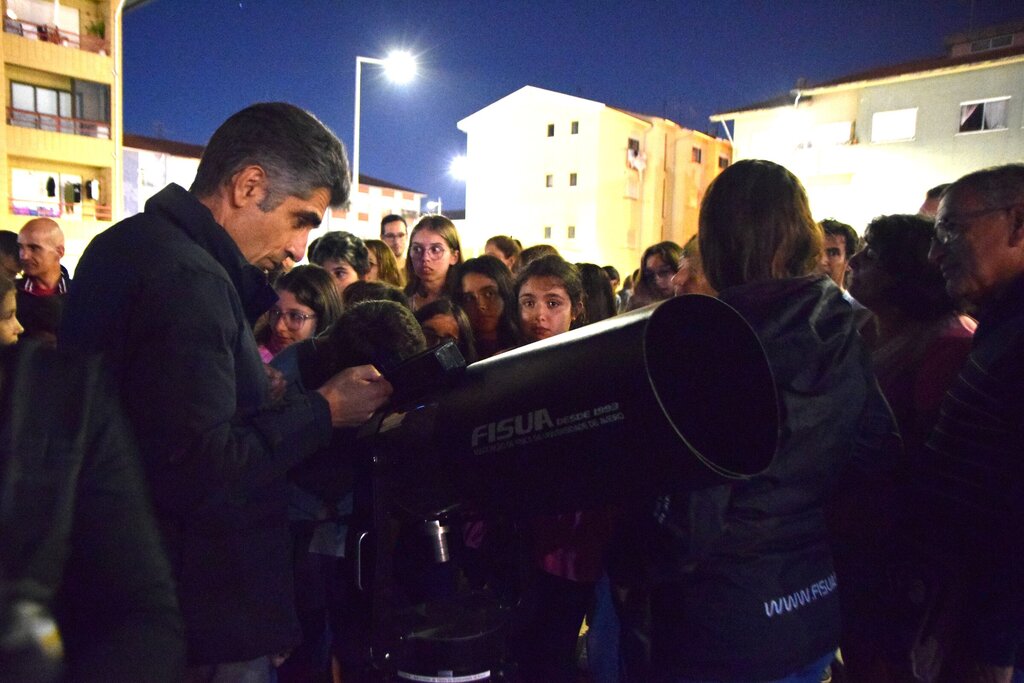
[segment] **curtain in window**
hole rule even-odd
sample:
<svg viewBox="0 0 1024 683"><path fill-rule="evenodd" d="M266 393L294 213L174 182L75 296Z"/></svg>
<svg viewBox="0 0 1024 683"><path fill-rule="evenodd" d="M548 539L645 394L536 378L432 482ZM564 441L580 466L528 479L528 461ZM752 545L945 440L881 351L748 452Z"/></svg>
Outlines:
<svg viewBox="0 0 1024 683"><path fill-rule="evenodd" d="M1005 128L1007 121L1007 105L1009 100L999 100L985 103L984 112L984 129L987 130Z"/></svg>

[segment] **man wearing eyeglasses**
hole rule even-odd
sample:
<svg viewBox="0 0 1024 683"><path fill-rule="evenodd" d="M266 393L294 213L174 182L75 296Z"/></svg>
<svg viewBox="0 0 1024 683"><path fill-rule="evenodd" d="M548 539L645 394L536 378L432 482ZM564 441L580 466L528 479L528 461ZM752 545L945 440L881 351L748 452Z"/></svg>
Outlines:
<svg viewBox="0 0 1024 683"><path fill-rule="evenodd" d="M941 681L1010 681L1021 655L1024 638L1024 544L1024 164L1013 164L974 172L957 180L944 192L938 210L930 258L940 267L949 293L975 307L979 321L970 357L942 403L939 420L928 442L929 454L912 477L918 521L914 529L930 553L925 564L943 570L930 586L933 597L931 625L947 622L952 626L925 632L916 654L939 652L944 658ZM927 670L934 659L918 656L914 666Z"/></svg>
<svg viewBox="0 0 1024 683"><path fill-rule="evenodd" d="M290 539L287 524L287 470L330 442L333 427L351 427L364 423L389 395L392 387L369 365L342 371L317 389L274 402L250 325L278 299L264 276L287 258L301 260L310 230L319 225L328 206L343 206L351 190L344 149L333 133L306 111L285 103L263 103L236 113L217 129L207 145L190 191L171 184L147 202L145 211L114 226L93 239L79 263L64 320L61 343L101 353L118 386L140 446L154 507L175 576L185 629L189 670L186 681L269 681L272 671L269 658L296 645L300 635L294 605Z"/></svg>
<svg viewBox="0 0 1024 683"><path fill-rule="evenodd" d="M399 272L403 274L405 270L407 225L405 219L398 215L394 214L390 214L381 219L381 238L388 246L394 254L398 263Z"/></svg>

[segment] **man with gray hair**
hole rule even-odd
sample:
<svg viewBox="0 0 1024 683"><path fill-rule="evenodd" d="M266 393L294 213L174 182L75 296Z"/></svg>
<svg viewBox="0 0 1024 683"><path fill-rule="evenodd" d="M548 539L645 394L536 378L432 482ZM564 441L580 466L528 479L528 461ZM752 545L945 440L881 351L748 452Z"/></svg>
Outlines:
<svg viewBox="0 0 1024 683"><path fill-rule="evenodd" d="M1024 641L1024 570L1019 563L1024 553L1024 248L1024 164L1012 164L974 172L957 180L941 195L930 258L940 266L949 294L974 306L979 322L970 356L942 403L939 420L928 442L929 453L911 479L917 497L918 533L933 554L923 564L941 569L946 575L932 584L939 588L930 623L940 625L950 616L952 628L937 630L916 654L944 652L942 680L970 683L1010 681ZM914 660L919 672L929 669L929 657Z"/></svg>
<svg viewBox="0 0 1024 683"><path fill-rule="evenodd" d="M391 393L391 386L369 365L344 370L313 391L274 396L250 325L277 300L264 275L287 258L302 259L309 231L319 225L328 206L343 206L349 194L349 173L342 143L308 112L285 103L262 103L237 112L218 128L206 147L190 192L172 183L147 202L144 212L117 224L94 239L79 262L62 330L62 343L101 354L121 394L139 443L155 510L176 579L186 632L190 681L270 680L270 657L293 647L300 637L294 604L285 472L330 441L332 428L363 424Z"/></svg>

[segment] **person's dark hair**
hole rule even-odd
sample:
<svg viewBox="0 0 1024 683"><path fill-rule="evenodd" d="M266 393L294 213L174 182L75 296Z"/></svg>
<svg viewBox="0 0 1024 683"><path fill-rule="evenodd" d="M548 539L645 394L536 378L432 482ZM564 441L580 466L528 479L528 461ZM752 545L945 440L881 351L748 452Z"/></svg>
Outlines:
<svg viewBox="0 0 1024 683"><path fill-rule="evenodd" d="M403 285L401 273L399 269L398 262L390 248L387 244L380 240L371 239L364 242L365 246L375 254L377 260L378 270L378 279L389 284L399 287Z"/></svg>
<svg viewBox="0 0 1024 683"><path fill-rule="evenodd" d="M456 278L453 284L453 298L460 306L465 307L463 281L463 276L470 273L481 275L494 281L503 304L503 309L498 322L498 340L500 348L511 348L520 345L522 341L517 320L517 305L512 277L507 267L496 257L484 255L467 260L459 266Z"/></svg>
<svg viewBox="0 0 1024 683"><path fill-rule="evenodd" d="M249 166L259 166L266 173L268 180L267 196L260 205L261 211L270 212L291 196L307 199L316 189L326 188L330 195L329 205L333 207L343 206L348 200L350 189L350 174L344 147L335 135L310 113L291 104L280 102L254 104L229 117L214 133L205 148L190 191L200 198L212 196L240 171Z"/></svg>
<svg viewBox="0 0 1024 683"><path fill-rule="evenodd" d="M572 314L574 318L570 328L574 329L583 326L588 322L586 318L585 293L579 271L574 265L565 261L562 257L555 255L548 255L537 259L531 262L518 273L514 285L514 292L518 308L518 299L521 288L526 281L534 277L552 277L560 280L572 304Z"/></svg>
<svg viewBox="0 0 1024 683"><path fill-rule="evenodd" d="M326 233L316 240L316 245L310 257L311 262L321 266L329 259L334 259L344 261L349 264L361 279L370 271L368 251L362 239L350 233L342 231L332 231Z"/></svg>
<svg viewBox="0 0 1024 683"><path fill-rule="evenodd" d="M437 315L451 315L456 322L459 332L459 338L457 345L467 364L478 361L473 332L468 318L463 309L447 297L442 297L423 306L415 312L415 318L421 325ZM429 346L435 345L446 340L435 338L431 332L424 330Z"/></svg>
<svg viewBox="0 0 1024 683"><path fill-rule="evenodd" d="M386 300L395 302L409 308L409 302L408 298L401 289L383 281L357 281L346 287L342 295L342 301L346 310L359 303L366 301Z"/></svg>
<svg viewBox="0 0 1024 683"><path fill-rule="evenodd" d="M615 299L610 280L606 272L602 267L589 263L576 263L580 275L585 295L584 299L586 323L594 323L612 317L616 314L616 308Z"/></svg>
<svg viewBox="0 0 1024 683"><path fill-rule="evenodd" d="M517 260L516 267L513 274L519 274L527 265L536 260L548 256L560 256L558 251L554 246L546 244L539 244L522 249Z"/></svg>
<svg viewBox="0 0 1024 683"><path fill-rule="evenodd" d="M610 282L613 281L617 281L622 282L620 275L618 271L614 266L610 265L606 265L602 267L608 277Z"/></svg>
<svg viewBox="0 0 1024 683"><path fill-rule="evenodd" d="M518 259L522 249L518 241L509 236L499 235L488 239L484 246L493 245L508 259Z"/></svg>
<svg viewBox="0 0 1024 683"><path fill-rule="evenodd" d="M928 260L928 254L934 233L934 224L931 219L918 215L897 214L880 216L870 222L865 231L865 248L874 252L878 266L892 278L892 286L886 294L887 303L911 319L924 321L938 319L957 310L957 306L946 290L945 281L938 266Z"/></svg>
<svg viewBox="0 0 1024 683"><path fill-rule="evenodd" d="M950 185L952 183L944 183L933 187L926 191L926 199L929 200L939 199Z"/></svg>
<svg viewBox="0 0 1024 683"><path fill-rule="evenodd" d="M977 193L985 207L995 207L1006 206L1024 202L1024 164L1017 163L992 167L973 172L962 177L950 184L943 194L945 198L956 192L967 190Z"/></svg>
<svg viewBox="0 0 1024 683"><path fill-rule="evenodd" d="M860 238L855 229L850 225L832 218L827 218L820 221L820 225L826 236L838 236L843 238L845 242L845 253L847 260L859 249L860 243Z"/></svg>
<svg viewBox="0 0 1024 683"><path fill-rule="evenodd" d="M7 230L0 230L0 254L13 257L16 261L20 258L20 254L18 242L18 236L15 232Z"/></svg>
<svg viewBox="0 0 1024 683"><path fill-rule="evenodd" d="M406 228L408 227L407 223L404 217L400 215L394 214L388 214L381 219L380 226L380 234L383 235L385 226L389 223L397 221L401 222Z"/></svg>
<svg viewBox="0 0 1024 683"><path fill-rule="evenodd" d="M423 230L435 233L443 239L451 251L457 253L457 260L455 266L463 263L463 256L456 227L451 220L440 214L423 215L410 232L408 238L409 249L411 250L414 236ZM420 286L420 280L415 273L412 258L406 258L406 284L405 291L407 295L412 296L416 293ZM453 266L447 270L446 281L442 291L450 292L454 281L456 268Z"/></svg>
<svg viewBox="0 0 1024 683"><path fill-rule="evenodd" d="M364 301L345 311L325 336L299 343L298 360L303 384L307 387L319 387L343 368L367 364L372 364L384 373L427 347L423 332L410 310L394 301Z"/></svg>
<svg viewBox="0 0 1024 683"><path fill-rule="evenodd" d="M4 273L0 272L0 301L10 292L16 290L15 282Z"/></svg>
<svg viewBox="0 0 1024 683"><path fill-rule="evenodd" d="M823 247L823 230L812 218L805 190L799 180L784 167L766 160L743 160L730 165L710 185L702 202L699 218L699 247L705 274L712 287L717 291L754 281L804 276L815 270Z"/></svg>

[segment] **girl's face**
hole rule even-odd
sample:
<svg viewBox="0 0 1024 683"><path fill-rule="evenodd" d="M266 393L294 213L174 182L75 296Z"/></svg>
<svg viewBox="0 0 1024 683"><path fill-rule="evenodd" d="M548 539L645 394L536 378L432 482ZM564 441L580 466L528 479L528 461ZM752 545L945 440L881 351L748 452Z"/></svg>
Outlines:
<svg viewBox="0 0 1024 683"><path fill-rule="evenodd" d="M894 286L894 279L881 265L879 256L868 241L867 245L852 256L849 262L850 271L848 276L849 292L856 300L868 309L874 309L891 299L891 292Z"/></svg>
<svg viewBox="0 0 1024 683"><path fill-rule="evenodd" d="M501 261L512 271L515 261L514 257L510 258L505 256L505 254L496 246L493 243L489 242L485 245L484 253L499 259Z"/></svg>
<svg viewBox="0 0 1024 683"><path fill-rule="evenodd" d="M663 298L667 298L673 295L672 278L676 271L672 268L670 264L664 261L660 255L654 254L646 258L643 275L656 293Z"/></svg>
<svg viewBox="0 0 1024 683"><path fill-rule="evenodd" d="M332 258L324 259L323 267L331 276L340 297L347 286L359 280L359 276L355 269L346 260Z"/></svg>
<svg viewBox="0 0 1024 683"><path fill-rule="evenodd" d="M443 282L450 267L458 262L458 252L450 249L447 243L441 235L428 229L420 229L411 239L408 257L412 259L413 269L417 277L426 282Z"/></svg>
<svg viewBox="0 0 1024 683"><path fill-rule="evenodd" d="M462 279L462 288L463 292L461 304L469 317L470 323L476 337L487 339L496 335L499 321L504 308L504 303L499 292L497 283L491 278L478 273L466 273Z"/></svg>
<svg viewBox="0 0 1024 683"><path fill-rule="evenodd" d="M421 325L429 343L439 343L449 339L453 340L457 344L461 342L460 337L458 323L452 314L438 314L426 320Z"/></svg>
<svg viewBox="0 0 1024 683"><path fill-rule="evenodd" d="M568 331L574 318L573 304L561 279L551 276L529 277L520 287L518 301L523 331L531 341L543 339Z"/></svg>
<svg viewBox="0 0 1024 683"><path fill-rule="evenodd" d="M16 313L16 294L13 289L5 295L0 303L0 346L9 346L15 344L24 330L17 318Z"/></svg>
<svg viewBox="0 0 1024 683"><path fill-rule="evenodd" d="M377 253L372 249L368 249L369 270L364 279L369 282L379 281L379 263Z"/></svg>
<svg viewBox="0 0 1024 683"><path fill-rule="evenodd" d="M267 346L275 355L292 344L312 337L315 333L317 322L315 312L309 307L299 302L293 293L282 289L278 294L279 298L277 304L269 311L269 322L271 326L271 335Z"/></svg>

